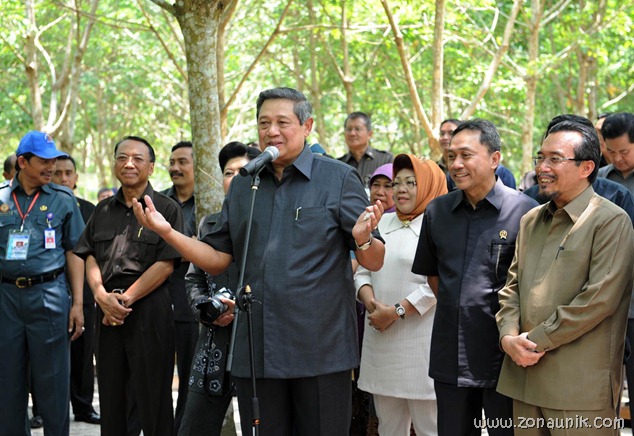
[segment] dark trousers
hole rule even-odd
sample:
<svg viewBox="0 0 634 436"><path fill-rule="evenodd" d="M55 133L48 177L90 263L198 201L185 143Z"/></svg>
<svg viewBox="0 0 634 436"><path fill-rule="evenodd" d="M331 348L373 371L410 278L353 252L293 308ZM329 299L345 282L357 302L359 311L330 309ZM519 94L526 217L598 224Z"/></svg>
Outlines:
<svg viewBox="0 0 634 436"><path fill-rule="evenodd" d="M197 436L201 435L210 436L220 436L222 429L225 416L232 399L234 391L230 391L220 396L212 396L205 393L189 391L184 412L178 435L181 436Z"/></svg>
<svg viewBox="0 0 634 436"><path fill-rule="evenodd" d="M76 340L71 342L70 359L71 364L70 375L70 397L74 415L89 415L95 412L92 404L94 391L94 372L93 359L95 336L95 308L93 303L89 305L84 305L84 325L85 329L82 335Z"/></svg>
<svg viewBox="0 0 634 436"><path fill-rule="evenodd" d="M38 402L39 412L44 422L44 434L54 436L63 436L69 434L69 376L70 368L69 353L70 343L68 330L68 318L71 304L64 275L53 281L23 289L7 284L0 284L0 436L10 436L30 434L27 412L28 406L28 373L27 362L31 363L31 374L32 388Z"/></svg>
<svg viewBox="0 0 634 436"><path fill-rule="evenodd" d="M340 372L313 377L290 379L257 379L256 386L260 412L260 420L259 431L261 436L348 436L351 419L351 370ZM253 397L251 380L247 378L235 378L235 383L237 388L242 434L252 434L252 397Z"/></svg>
<svg viewBox="0 0 634 436"><path fill-rule="evenodd" d="M176 359L177 372L179 380L178 392L178 396L175 413L173 434L177 435L182 421L188 395L188 387L189 377L198 338L199 326L198 322L175 322L175 337Z"/></svg>
<svg viewBox="0 0 634 436"><path fill-rule="evenodd" d="M475 424L481 422L483 408L486 416L489 420L501 419L511 423L513 415L513 403L511 399L496 392L495 388L481 388L461 387L436 381L434 383L438 408L438 436L481 436L481 428ZM492 436L513 436L513 428L489 428L487 433Z"/></svg>
<svg viewBox="0 0 634 436"><path fill-rule="evenodd" d="M130 386L137 408L144 436L171 436L173 425L173 412L171 390L174 366L174 328L172 314L171 301L166 288L161 287L133 305L133 310L121 326L106 326L100 323L103 315L99 309L96 318L100 321L98 329L96 349L101 416L101 436L121 436L128 433L128 386Z"/></svg>

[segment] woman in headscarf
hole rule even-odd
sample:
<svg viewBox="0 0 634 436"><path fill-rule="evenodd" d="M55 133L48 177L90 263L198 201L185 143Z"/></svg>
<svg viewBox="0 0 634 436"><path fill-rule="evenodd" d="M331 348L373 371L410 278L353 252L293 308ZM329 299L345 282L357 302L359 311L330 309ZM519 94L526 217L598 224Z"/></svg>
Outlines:
<svg viewBox="0 0 634 436"><path fill-rule="evenodd" d="M379 223L379 230L386 243L384 265L378 272L371 272L360 266L355 275L355 284L358 300L365 305L368 313L363 344L360 368L359 388L373 395L379 423L379 434L406 436L410 434L410 427L412 422L417 435L437 435L437 410L433 381L428 375L431 335L436 299L424 276L413 274L411 268L415 254L425 209L430 201L447 192L445 174L434 161L411 154L400 154L393 161L393 195L396 208L396 214L385 214Z"/></svg>

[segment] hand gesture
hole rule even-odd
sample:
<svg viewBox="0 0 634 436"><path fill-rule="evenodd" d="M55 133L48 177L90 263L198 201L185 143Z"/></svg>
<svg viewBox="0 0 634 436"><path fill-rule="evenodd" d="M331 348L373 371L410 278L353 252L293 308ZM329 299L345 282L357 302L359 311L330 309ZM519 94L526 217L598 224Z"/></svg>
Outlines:
<svg viewBox="0 0 634 436"><path fill-rule="evenodd" d="M133 211L139 223L144 227L155 232L161 236L167 235L172 228L170 223L163 217L161 213L157 211L150 197L147 194L144 198L146 205L145 211L142 205L137 199L133 199Z"/></svg>
<svg viewBox="0 0 634 436"><path fill-rule="evenodd" d="M382 203L377 200L374 205L367 206L359 217L352 231L352 234L358 245L360 245L366 242L370 239L371 232L376 229L384 211Z"/></svg>

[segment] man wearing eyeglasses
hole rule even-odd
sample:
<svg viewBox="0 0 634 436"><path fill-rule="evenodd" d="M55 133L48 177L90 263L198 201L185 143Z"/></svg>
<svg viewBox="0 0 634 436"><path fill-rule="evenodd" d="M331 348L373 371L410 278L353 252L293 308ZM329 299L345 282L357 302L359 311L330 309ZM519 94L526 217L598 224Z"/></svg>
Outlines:
<svg viewBox="0 0 634 436"><path fill-rule="evenodd" d="M393 159L393 154L387 151L374 149L370 145L370 140L373 133L370 116L362 112L354 112L349 114L344 123L344 131L345 141L349 151L338 159L357 169L362 179L364 186L367 186L369 180L374 171L379 167L385 164L392 163Z"/></svg>
<svg viewBox="0 0 634 436"><path fill-rule="evenodd" d="M437 308L433 326L429 374L434 380L438 406L438 434L450 436L479 434L483 408L487 419L504 422L512 420L512 401L495 391L503 355L499 347L495 314L498 309L497 291L503 287L515 248L515 241L521 216L537 205L535 201L504 185L495 175L500 159L501 140L495 126L489 121L476 119L464 122L455 131L449 147L448 158L450 175L458 189L430 202L425 213L412 272L425 275L437 297ZM489 435L513 435L513 428L488 428Z"/></svg>
<svg viewBox="0 0 634 436"><path fill-rule="evenodd" d="M541 195L551 199L548 203L527 213L521 223L515 257L509 271L506 286L499 292L500 308L496 318L500 334L500 345L507 354L501 370L498 392L513 398L514 423L518 425L521 419L533 419L539 424L534 428L517 428L516 434L545 434L549 422L569 422L568 430L576 435L593 434L617 435L619 424L606 428L604 418L613 422L618 415L616 409L619 399L626 323L633 280L634 232L630 218L622 209L595 193L591 185L597 175L600 152L598 136L591 126L572 121L563 121L551 126L535 159L537 178Z"/></svg>
<svg viewBox="0 0 634 436"><path fill-rule="evenodd" d="M141 137L127 136L117 144L114 151L114 174L122 184L116 195L99 202L73 252L86 260L86 276L97 304L97 337L96 350L101 419L101 435L106 436L118 436L128 434L128 390L136 404L143 434L172 436L173 412L171 389L174 367L174 327L171 300L166 282L180 258L178 252L165 243L156 233L144 227L137 221L131 208L133 200L148 196L172 226L182 230L182 214L179 205L164 194L154 191L149 181L154 169L155 153L149 142Z"/></svg>

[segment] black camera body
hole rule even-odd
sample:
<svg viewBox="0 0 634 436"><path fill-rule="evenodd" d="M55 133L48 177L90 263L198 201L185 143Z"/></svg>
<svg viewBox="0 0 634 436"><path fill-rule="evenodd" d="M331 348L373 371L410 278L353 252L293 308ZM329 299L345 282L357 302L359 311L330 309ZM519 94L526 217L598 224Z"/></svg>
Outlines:
<svg viewBox="0 0 634 436"><path fill-rule="evenodd" d="M231 290L223 287L213 295L207 295L198 297L195 303L195 307L200 311L200 322L207 326L211 326L216 319L224 312L227 310L228 306L220 300L220 296L231 300L235 300L235 296Z"/></svg>

